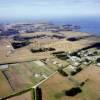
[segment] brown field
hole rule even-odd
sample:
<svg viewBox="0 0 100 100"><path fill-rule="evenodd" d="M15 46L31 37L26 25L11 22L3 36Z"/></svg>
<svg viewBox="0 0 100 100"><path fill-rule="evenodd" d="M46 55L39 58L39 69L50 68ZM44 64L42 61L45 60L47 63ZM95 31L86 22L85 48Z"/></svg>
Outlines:
<svg viewBox="0 0 100 100"><path fill-rule="evenodd" d="M81 72L80 73L75 75L74 78L75 79L80 80L78 81L83 81L87 79L90 81L86 82L85 86L83 86L83 89L84 93L82 93L90 98L87 100L98 100L96 99L100 98L100 77L99 79L100 73L100 68L94 65L92 65L86 68Z"/></svg>
<svg viewBox="0 0 100 100"><path fill-rule="evenodd" d="M49 52L45 52L41 53L43 52L37 53L31 53L31 51L26 48L20 48L22 49L14 50L16 51L8 56L4 56L6 55L1 54L2 57L0 57L0 64L11 63L13 63L22 62L35 60L48 58L53 56L49 54L51 53ZM1 51L1 53L2 53L2 52Z"/></svg>
<svg viewBox="0 0 100 100"><path fill-rule="evenodd" d="M3 39L5 40L0 40L0 64L10 63L17 62L25 61L33 59L32 58L32 54L29 50L25 49L21 48L23 49L16 50L13 52L9 54L10 48L6 47L9 46L11 46L13 48L11 45L11 43L7 40Z"/></svg>
<svg viewBox="0 0 100 100"><path fill-rule="evenodd" d="M1 55L4 57L0 58L0 64L9 63L13 63L27 61L32 60L32 54L29 50L25 49L21 48L23 49L15 50L16 51L8 56Z"/></svg>
<svg viewBox="0 0 100 100"><path fill-rule="evenodd" d="M33 33L26 33L20 34L20 36L25 37L30 37L38 35L52 35L57 33L51 32L35 32Z"/></svg>
<svg viewBox="0 0 100 100"><path fill-rule="evenodd" d="M0 40L0 47L1 45L0 52L0 64L8 63L12 63L21 62L34 60L41 59L50 58L52 57L51 53L53 52L46 52L32 53L30 50L31 48L36 47L52 47L56 49L56 51L68 51L72 52L77 50L80 49L81 49L90 45L93 43L98 42L100 42L100 39L97 37L89 37L85 39L82 39L78 41L73 42L69 41L68 41L65 39L59 39L61 40L57 39L48 37L46 37L42 39L41 38L39 39L32 39L31 42L33 42L29 45L19 49L16 49L15 51L8 55L9 50L8 49L6 46L8 45L11 46L10 39L6 39L8 40L4 39ZM63 34L67 37L68 36L72 37L73 36L77 37L80 36L86 36L90 35L86 33L74 32L60 32ZM38 35L37 34L39 35L42 34L53 35L51 34L56 34L58 33L46 32L37 32L35 33L30 33L20 34L23 36L27 36L25 37L36 35L34 34Z"/></svg>
<svg viewBox="0 0 100 100"><path fill-rule="evenodd" d="M43 59L51 57L53 55L50 55L50 52L46 52L32 53L29 48L32 48L32 46L35 47L32 45L32 44L28 46L30 47L24 47L16 50L12 53L8 55L6 54L8 54L8 50L7 50L5 45L1 48L0 49L0 64L11 63L21 62L35 60L39 59ZM39 44L38 48L40 46Z"/></svg>
<svg viewBox="0 0 100 100"><path fill-rule="evenodd" d="M21 90L25 88L28 88L28 86L32 85L32 82L28 76L29 75L23 75L26 73L26 69L22 66L19 64L14 64L16 65L12 65L12 67L8 67L10 68L6 71L5 72L6 77L7 76L11 86L12 86L13 90L16 91L20 90L21 88ZM29 73L28 69L27 72L28 73Z"/></svg>
<svg viewBox="0 0 100 100"><path fill-rule="evenodd" d="M0 58L4 57L5 55L6 57L7 51L10 49L6 46L11 46L12 48L11 44L8 39L1 39L0 42Z"/></svg>
<svg viewBox="0 0 100 100"><path fill-rule="evenodd" d="M70 51L71 52L81 49L90 45L91 44L86 42L88 41L85 42L81 41L81 40L76 42L72 42L65 40L61 40L63 41L58 41L54 43L47 45L44 46L47 47L51 47L56 48L56 51ZM91 41L91 43L92 43L92 42Z"/></svg>
<svg viewBox="0 0 100 100"><path fill-rule="evenodd" d="M90 36L90 34L86 33L78 32L74 32L70 31L66 32L67 31L63 31L59 33L66 35L65 36L68 38L73 37L79 37L86 36Z"/></svg>
<svg viewBox="0 0 100 100"><path fill-rule="evenodd" d="M12 97L6 100L34 100L32 99L32 95L31 91L24 93L20 95Z"/></svg>
<svg viewBox="0 0 100 100"><path fill-rule="evenodd" d="M79 32L67 31L60 31L60 33L60 34L61 34L67 37L67 38L72 37L79 37L86 36L90 36L90 34L86 33ZM20 34L20 36L25 37L30 37L38 35L42 35L40 34L45 35L43 34L51 36L57 34L59 34L59 33L51 32L35 32L33 33L26 33Z"/></svg>
<svg viewBox="0 0 100 100"><path fill-rule="evenodd" d="M88 46L92 46L90 45L94 43L100 42L100 37L91 37L93 36L90 37L76 41L72 42L65 39L58 41L55 42L50 44L45 45L45 47L51 47L56 48L56 51L68 51L72 52L86 47Z"/></svg>
<svg viewBox="0 0 100 100"><path fill-rule="evenodd" d="M2 97L6 95L8 95L13 92L7 80L1 71L0 72L0 97Z"/></svg>
<svg viewBox="0 0 100 100"><path fill-rule="evenodd" d="M100 81L100 78L99 80L98 76L100 72L100 68L94 65L91 65L89 66L81 71L81 72L75 75L74 78L79 80L82 81L83 81L88 78L91 80L97 79L95 80Z"/></svg>
<svg viewBox="0 0 100 100"><path fill-rule="evenodd" d="M32 42L30 46L31 47L44 47L45 45L52 44L60 40L56 39L53 39L48 37L47 38L39 39L34 39L30 41ZM29 47L29 46L28 45L28 47Z"/></svg>
<svg viewBox="0 0 100 100"><path fill-rule="evenodd" d="M64 95L63 92L63 91L71 88L75 85L65 77L62 76L58 73L52 77L48 80L42 84L40 86L42 90L42 100L82 100L81 94L79 94L73 97L69 97Z"/></svg>

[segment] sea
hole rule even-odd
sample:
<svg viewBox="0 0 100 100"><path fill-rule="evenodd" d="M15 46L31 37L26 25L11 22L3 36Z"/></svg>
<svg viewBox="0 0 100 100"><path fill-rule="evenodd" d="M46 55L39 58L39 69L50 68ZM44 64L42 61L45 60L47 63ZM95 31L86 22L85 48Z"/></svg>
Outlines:
<svg viewBox="0 0 100 100"><path fill-rule="evenodd" d="M69 24L74 26L77 25L75 26L80 26L80 30L79 31L81 32L85 32L91 34L91 35L95 35L100 36L100 18L96 17L92 17L94 18L67 18L69 19L65 18L61 20L54 20L56 21L53 20L54 23L64 25L65 24Z"/></svg>
<svg viewBox="0 0 100 100"><path fill-rule="evenodd" d="M49 19L51 18L45 19L38 19L40 20L36 19L32 18L34 19L26 19L25 21L25 18L22 22L28 22L26 23L30 22L34 22L32 23L41 21L45 22L49 22L54 24L61 25L70 24L74 26L80 26L80 30L78 31L82 32L86 32L92 34L90 35L95 35L100 36L100 17L70 17L72 18L66 17L62 17L64 18L53 18ZM9 22L13 23L16 22L20 22L22 21L20 20L4 20L0 21L0 23L9 23L7 22L11 23Z"/></svg>

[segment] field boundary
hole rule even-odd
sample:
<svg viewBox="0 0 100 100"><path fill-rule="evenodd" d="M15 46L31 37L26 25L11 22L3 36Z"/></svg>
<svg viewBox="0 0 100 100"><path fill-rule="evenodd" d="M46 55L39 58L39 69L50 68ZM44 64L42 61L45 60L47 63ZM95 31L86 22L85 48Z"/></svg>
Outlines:
<svg viewBox="0 0 100 100"><path fill-rule="evenodd" d="M37 95L36 92L36 88L43 83L53 76L53 75L57 73L57 71L56 71L48 77L37 84L36 85L24 90L14 93L2 98L0 98L0 100L5 100L11 98L15 96L18 96L29 91L32 91L32 94L33 94L34 91L35 96L34 94L34 96L32 95L32 99L35 100L37 100L36 95Z"/></svg>

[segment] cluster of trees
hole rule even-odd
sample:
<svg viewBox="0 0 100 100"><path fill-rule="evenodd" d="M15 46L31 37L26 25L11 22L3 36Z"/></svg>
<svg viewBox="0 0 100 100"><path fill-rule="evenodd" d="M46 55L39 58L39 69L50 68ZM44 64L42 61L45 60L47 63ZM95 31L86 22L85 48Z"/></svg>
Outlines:
<svg viewBox="0 0 100 100"><path fill-rule="evenodd" d="M64 72L62 68L59 68L58 71L62 76L67 76L69 75L65 72Z"/></svg>
<svg viewBox="0 0 100 100"><path fill-rule="evenodd" d="M74 87L69 90L66 90L65 93L65 95L70 96L74 96L83 91L79 88L81 87Z"/></svg>
<svg viewBox="0 0 100 100"><path fill-rule="evenodd" d="M37 87L36 90L36 100L42 100L42 91L40 87Z"/></svg>
<svg viewBox="0 0 100 100"><path fill-rule="evenodd" d="M54 48L32 48L31 50L33 53L40 52L50 51L54 51L56 49Z"/></svg>
<svg viewBox="0 0 100 100"><path fill-rule="evenodd" d="M52 53L53 55L62 60L64 60L68 59L67 53L63 51L60 51Z"/></svg>
<svg viewBox="0 0 100 100"><path fill-rule="evenodd" d="M26 40L22 42L13 42L12 45L15 49L20 48L24 46L26 46L30 44L30 41Z"/></svg>

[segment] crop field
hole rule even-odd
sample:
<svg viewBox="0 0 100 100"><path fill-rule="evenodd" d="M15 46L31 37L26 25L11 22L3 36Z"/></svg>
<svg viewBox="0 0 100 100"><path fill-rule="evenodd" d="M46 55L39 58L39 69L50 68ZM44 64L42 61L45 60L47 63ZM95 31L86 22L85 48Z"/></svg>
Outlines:
<svg viewBox="0 0 100 100"><path fill-rule="evenodd" d="M94 43L100 42L100 39L95 37L87 37L89 38L79 40L77 41L72 42L65 39L58 41L55 42L50 44L45 45L45 47L51 47L56 49L56 51L60 51L73 52L86 47L90 46Z"/></svg>
<svg viewBox="0 0 100 100"><path fill-rule="evenodd" d="M25 49L21 48L23 49L16 50L10 54L8 54L9 50L5 52L2 51L1 53L0 51L1 55L0 60L0 64L10 63L14 63L19 62L28 61L32 59L32 54L29 50Z"/></svg>
<svg viewBox="0 0 100 100"><path fill-rule="evenodd" d="M53 56L49 54L51 53L50 52L46 52L32 53L29 49L25 48L21 48L21 49L16 50L8 56L2 54L3 50L2 52L0 52L2 56L1 56L0 60L0 64L11 63L23 62L28 61L36 60L48 58ZM5 54L8 52L4 53Z"/></svg>
<svg viewBox="0 0 100 100"><path fill-rule="evenodd" d="M14 64L9 64L9 68L7 70L3 70L3 74L0 70L0 97L3 97L18 91L29 88L29 87L33 86L41 81L46 78L54 72L43 63L40 61L33 61L31 62L18 63ZM13 100L12 98L11 100Z"/></svg>
<svg viewBox="0 0 100 100"><path fill-rule="evenodd" d="M0 72L0 97L2 97L6 95L8 95L13 92L7 80L1 71Z"/></svg>
<svg viewBox="0 0 100 100"><path fill-rule="evenodd" d="M34 47L35 45L35 47L39 47L43 46L54 43L60 40L53 38L55 39L53 39L49 37L46 37L42 39L34 39L30 42L33 42L30 44Z"/></svg>
<svg viewBox="0 0 100 100"><path fill-rule="evenodd" d="M65 34L64 35L68 38L73 37L80 37L85 36L89 36L91 34L79 32L75 32L69 31L70 32L63 31L59 33Z"/></svg>
<svg viewBox="0 0 100 100"><path fill-rule="evenodd" d="M57 74L53 76L48 80L42 84L41 83L40 87L42 90L42 99L45 100L81 100L81 94L75 95L77 96L72 97L68 96L70 97L66 96L65 97L64 91L73 87L74 86L72 82L67 79L68 78L61 76L58 72Z"/></svg>
<svg viewBox="0 0 100 100"><path fill-rule="evenodd" d="M48 48L51 47L56 49L56 51L64 51L69 52L67 51L72 52L78 50L91 45L93 43L100 42L99 38L95 37L89 37L85 39L80 39L82 40L72 42L67 40L68 39L60 39L60 42L59 39L52 38L48 37L46 37L42 39L41 38L36 40L32 39L31 44L27 46L17 49L16 49L12 52L9 54L10 51L8 47L6 46L11 46L11 48L14 48L10 45L12 44L7 40L0 40L1 44L0 53L1 58L0 56L0 64L11 63L22 62L27 61L38 60L47 58L51 58L52 57L51 52L52 54L52 51L42 52L37 53L33 53L31 52L31 48L40 47L38 48L44 47ZM72 34L75 34L77 37L78 35L78 34L81 34L76 32L77 34L76 34L72 32L68 32L71 33L69 36ZM34 34L33 33L28 33L30 34L27 34L26 33L26 38L27 36L28 35ZM44 32L44 34L48 34L50 33L46 33ZM35 34L40 34L41 33L34 33ZM67 33L67 32L65 33L66 35ZM83 34L86 35L86 33ZM23 34L21 35L25 35L25 34ZM43 34L42 32L41 35L42 34Z"/></svg>
<svg viewBox="0 0 100 100"><path fill-rule="evenodd" d="M66 51L69 52L67 51L71 52L81 49L90 45L91 44L89 44L82 42L74 42L74 43L66 40L62 40L62 41L57 42L47 45L45 45L45 47L49 47L56 48L56 51Z"/></svg>
<svg viewBox="0 0 100 100"><path fill-rule="evenodd" d="M90 65L89 67L84 69L81 73L75 75L74 78L75 79L79 80L80 81L88 80L84 86L82 87L83 93L84 98L86 95L89 99L87 100L97 100L100 96L100 85L99 87L100 83L100 78L97 77L99 77L100 69L100 68L94 65Z"/></svg>
<svg viewBox="0 0 100 100"><path fill-rule="evenodd" d="M20 34L20 36L25 37L31 37L39 35L45 35L43 34L48 35L52 35L57 33L51 32L35 32L33 33L26 33Z"/></svg>
<svg viewBox="0 0 100 100"><path fill-rule="evenodd" d="M34 100L34 96L33 98L34 94L31 92L33 91L28 91L28 92L21 94L17 96L12 97L6 100Z"/></svg>
<svg viewBox="0 0 100 100"><path fill-rule="evenodd" d="M89 36L91 34L78 32L68 31L60 31L60 34L62 34L68 38L71 37L76 37ZM45 35L43 34L51 36L52 35L58 34L59 33L51 32L36 32L32 33L24 33L19 35L22 37L32 37L38 35Z"/></svg>
<svg viewBox="0 0 100 100"><path fill-rule="evenodd" d="M9 64L9 66L8 70L3 71L4 75L5 75L9 82L9 85L7 81L5 81L4 80L5 85L2 82L0 82L1 85L0 86L0 90L2 88L1 86L3 86L3 85L5 86L9 86L10 85L12 89L12 90L16 92L30 87L35 85L41 81L46 78L53 73L53 71L40 61L31 61L33 62L28 62L13 64ZM7 90L7 88L3 87L3 89L3 90ZM8 87L8 90L10 90L9 87ZM2 79L2 78L0 75L1 79Z"/></svg>
<svg viewBox="0 0 100 100"><path fill-rule="evenodd" d="M10 40L2 39L1 39L0 42L0 58L6 57L5 56L7 55L7 51L9 51L9 48L13 48L12 47L9 41ZM0 59L0 60L1 60L2 59Z"/></svg>

